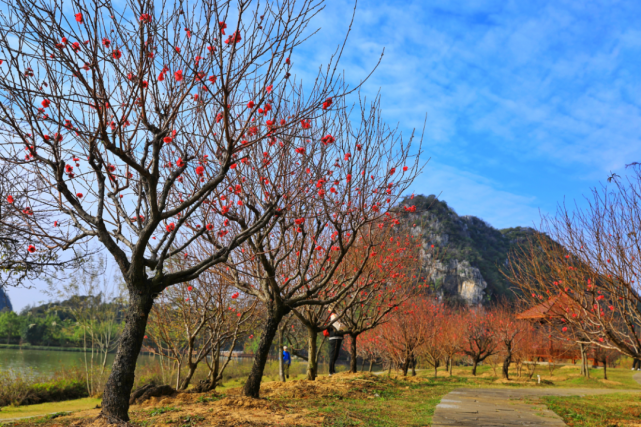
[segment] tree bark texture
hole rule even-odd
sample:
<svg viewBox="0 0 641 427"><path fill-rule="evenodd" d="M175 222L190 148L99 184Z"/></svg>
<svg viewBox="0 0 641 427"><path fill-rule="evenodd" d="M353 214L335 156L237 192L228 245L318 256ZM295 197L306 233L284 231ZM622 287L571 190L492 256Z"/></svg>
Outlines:
<svg viewBox="0 0 641 427"><path fill-rule="evenodd" d="M409 355L406 355L405 360L403 361L402 370L404 378L406 376L409 369L410 359L411 361L411 355L407 354Z"/></svg>
<svg viewBox="0 0 641 427"><path fill-rule="evenodd" d="M307 376L307 380L313 381L316 379L318 366L317 359L317 334L316 330L312 328L308 328L308 353Z"/></svg>
<svg viewBox="0 0 641 427"><path fill-rule="evenodd" d="M581 356L581 375L587 378L589 378L589 361L587 355L587 347L584 343L579 343Z"/></svg>
<svg viewBox="0 0 641 427"><path fill-rule="evenodd" d="M512 356L511 347L507 347L507 353L503 363L502 371L503 377L504 379L509 380L509 367L511 363Z"/></svg>
<svg viewBox="0 0 641 427"><path fill-rule="evenodd" d="M129 421L128 413L130 394L134 383L136 363L143 343L148 317L153 305L153 298L151 293L139 293L135 291L130 291L130 304L127 310L124 327L118 349L112 367L111 373L106 383L103 396L101 416L111 423L120 423Z"/></svg>
<svg viewBox="0 0 641 427"><path fill-rule="evenodd" d="M356 373L357 371L357 340L358 334L352 334L350 333L349 335L351 339L350 346L350 373Z"/></svg>
<svg viewBox="0 0 641 427"><path fill-rule="evenodd" d="M247 397L259 398L261 382L270 349L282 318L285 313L274 314L270 313L265 324L257 352L254 358L253 364L249 376L244 385L243 390L243 395Z"/></svg>

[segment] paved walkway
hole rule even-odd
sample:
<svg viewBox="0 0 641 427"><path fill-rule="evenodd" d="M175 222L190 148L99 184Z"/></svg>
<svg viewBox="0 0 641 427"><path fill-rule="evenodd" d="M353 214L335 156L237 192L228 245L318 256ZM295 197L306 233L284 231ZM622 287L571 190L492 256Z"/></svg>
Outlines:
<svg viewBox="0 0 641 427"><path fill-rule="evenodd" d="M530 397L534 400L541 396L577 396L627 392L639 392L639 390L570 389L569 389L481 389L458 389L449 393L441 399L441 403L437 406L431 427L510 427L514 426L551 427L561 427L566 425L558 415L547 409L545 405L537 403L527 403L522 399ZM641 374L636 374L634 378L641 383Z"/></svg>

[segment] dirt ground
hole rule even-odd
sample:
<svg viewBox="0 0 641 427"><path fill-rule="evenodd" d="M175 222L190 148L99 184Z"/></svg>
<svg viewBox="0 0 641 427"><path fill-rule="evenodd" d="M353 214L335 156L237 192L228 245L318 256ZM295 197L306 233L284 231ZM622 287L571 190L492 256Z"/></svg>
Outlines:
<svg viewBox="0 0 641 427"><path fill-rule="evenodd" d="M130 406L131 424L139 426L159 426L176 425L180 426L205 425L226 427L283 426L321 426L325 417L306 408L304 404L305 399L333 398L337 399L352 398L371 398L371 390L380 387L381 378L372 374L362 373L357 374L341 373L331 377L323 376L312 382L304 380L295 380L284 383L278 382L271 382L261 385L261 399L246 398L240 395L241 389L228 389L224 394L216 393L176 393L172 396L154 397L140 404ZM49 426L106 427L107 423L98 417L100 409L94 409L56 418L60 424L53 423ZM414 377L412 381L424 381Z"/></svg>

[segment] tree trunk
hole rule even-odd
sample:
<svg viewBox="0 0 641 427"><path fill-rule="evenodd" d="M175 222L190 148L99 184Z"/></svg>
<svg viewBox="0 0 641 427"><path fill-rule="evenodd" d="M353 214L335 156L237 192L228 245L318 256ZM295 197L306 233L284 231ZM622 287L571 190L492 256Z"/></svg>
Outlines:
<svg viewBox="0 0 641 427"><path fill-rule="evenodd" d="M607 362L605 358L602 360L603 366L603 379L607 380Z"/></svg>
<svg viewBox="0 0 641 427"><path fill-rule="evenodd" d="M178 386L178 390L186 390L189 385L192 378L198 365L197 363L189 363L188 366L188 372L184 378L182 380L179 387Z"/></svg>
<svg viewBox="0 0 641 427"><path fill-rule="evenodd" d="M407 374L409 367L411 355L406 355L405 360L404 359L402 368L403 376L407 376Z"/></svg>
<svg viewBox="0 0 641 427"><path fill-rule="evenodd" d="M412 357L412 376L416 376L416 369L417 361L415 357Z"/></svg>
<svg viewBox="0 0 641 427"><path fill-rule="evenodd" d="M587 353L587 346L583 343L579 343L580 350L581 356L581 375L587 378L589 378L589 371Z"/></svg>
<svg viewBox="0 0 641 427"><path fill-rule="evenodd" d="M391 376L392 364L392 359L389 359L388 378L389 377Z"/></svg>
<svg viewBox="0 0 641 427"><path fill-rule="evenodd" d="M153 298L151 293L142 294L135 291L130 291L130 304L127 310L124 327L117 352L113 363L111 373L105 385L102 404L101 416L105 418L112 423L120 423L129 421L128 411L130 394L134 383L136 363L143 343L148 317L153 305Z"/></svg>
<svg viewBox="0 0 641 427"><path fill-rule="evenodd" d="M451 377L453 374L453 358L451 355L449 358L449 376Z"/></svg>
<svg viewBox="0 0 641 427"><path fill-rule="evenodd" d="M508 342L505 342L506 348L507 353L503 363L502 372L503 378L507 380L509 380L509 367L511 363L512 355L512 344L514 344L510 341L506 341Z"/></svg>
<svg viewBox="0 0 641 427"><path fill-rule="evenodd" d="M370 361L369 368L368 372L372 372L373 364L374 361L371 357Z"/></svg>
<svg viewBox="0 0 641 427"><path fill-rule="evenodd" d="M476 358L473 358L473 364L472 375L475 376L476 376L477 367L479 362L478 358L474 357Z"/></svg>
<svg viewBox="0 0 641 427"><path fill-rule="evenodd" d="M278 358L279 374L279 378L281 382L286 382L284 371L283 348L283 333L282 328L278 328L277 351Z"/></svg>
<svg viewBox="0 0 641 427"><path fill-rule="evenodd" d="M358 334L352 334L350 333L349 335L351 339L350 346L350 373L357 373L357 340Z"/></svg>
<svg viewBox="0 0 641 427"><path fill-rule="evenodd" d="M269 310L268 318L265 324L257 352L255 356L250 374L243 387L243 395L247 397L259 398L261 381L264 371L264 369L273 340L278 330L279 324L285 314L284 312L274 313Z"/></svg>
<svg viewBox="0 0 641 427"><path fill-rule="evenodd" d="M509 380L509 367L511 363L511 359L512 355L511 352L508 352L504 360L502 370L502 374L504 379Z"/></svg>
<svg viewBox="0 0 641 427"><path fill-rule="evenodd" d="M314 328L308 328L308 354L307 375L307 379L311 381L315 381L317 374L317 333Z"/></svg>

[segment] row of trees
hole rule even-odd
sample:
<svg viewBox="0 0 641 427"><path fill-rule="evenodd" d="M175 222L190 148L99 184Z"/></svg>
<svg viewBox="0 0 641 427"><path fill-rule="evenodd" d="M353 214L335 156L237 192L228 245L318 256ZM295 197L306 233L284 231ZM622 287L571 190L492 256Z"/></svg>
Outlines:
<svg viewBox="0 0 641 427"><path fill-rule="evenodd" d="M258 366L262 369L277 335L279 343L293 343L293 352L308 361L307 377L314 381L318 372L319 341L321 334L334 324L330 319L331 312L337 313L345 333L351 338L352 370L356 370L356 341L359 336L385 322L387 316L420 290L419 285L421 242L411 234L411 229L403 228L392 214L355 241L354 247L341 262L338 247L321 250L319 237L304 256L299 254L307 248L305 244L297 243L288 249L281 259L273 258L279 277L278 286L261 286L253 280L240 286L241 273L232 266L211 270L196 280L164 291L157 299L147 328L148 348L162 357L175 362L177 375L175 385L179 389L187 389L199 364L207 363L209 372L206 381L198 384L198 390L209 390L215 388L232 356L231 352L249 339L259 340L254 349L255 357L253 371ZM276 301L290 297L296 304L275 322L267 301L260 299L261 292L266 292ZM308 292L317 294L307 305L297 291L290 296L290 289L298 286L295 281L303 281L303 298ZM248 259L259 257L249 245L246 252ZM256 263L255 275L262 274L263 264ZM256 285L253 291L240 292L250 283ZM296 232L303 236L292 236L293 241L305 238L305 231ZM274 332L267 327L271 321L276 323ZM305 274L297 273L301 268ZM181 370L184 365L186 373Z"/></svg>
<svg viewBox="0 0 641 427"><path fill-rule="evenodd" d="M518 319L522 308L511 303L497 304L488 309L480 307L464 308L452 308L432 298L423 297L403 304L383 325L362 335L358 352L359 357L370 362L370 368L375 363L385 365L390 369L396 365L406 376L411 368L414 375L417 364L433 369L436 377L439 367L445 367L451 376L454 363L471 363L473 376L477 374L477 368L480 363L490 364L496 373L497 368L504 379L510 380L510 368L515 366L518 374L532 377L540 361L547 362L551 370L559 360L578 360L581 356L577 342L566 337L560 339L551 334L547 325ZM593 347L590 353L593 362L605 366L614 363L621 354L605 351L598 347ZM607 379L607 372L604 368L604 375ZM590 375L585 368L585 375Z"/></svg>
<svg viewBox="0 0 641 427"><path fill-rule="evenodd" d="M14 269L45 274L67 262L81 261L90 251L105 250L121 273L128 303L118 347L102 401L102 416L112 423L126 422L137 357L145 339L150 314L162 318L164 308L176 304L174 296L212 271L248 299L242 310L260 302L265 317L253 368L244 388L245 396L258 397L266 357L283 318L295 312L305 319L304 307L331 306L342 315L368 298L381 302L391 293L400 293L401 271L381 255L384 234L399 223L390 211L421 170L419 149L382 121L380 98L350 102L347 97L360 86L349 88L337 67L344 44L305 86L295 75L295 54L309 34L307 30L323 1L309 0L268 2L202 0L188 4L145 1L52 3L47 1L4 0L0 28L0 161L9 165L2 201L1 233L18 236ZM198 305L210 305L219 293L208 291L196 297ZM215 326L202 327L200 340L209 341ZM171 354L170 337L162 340L163 354ZM388 274L387 281L375 275L375 268ZM398 246L399 254L412 248L410 243ZM218 322L208 314L199 324ZM216 351L207 343L204 352Z"/></svg>

